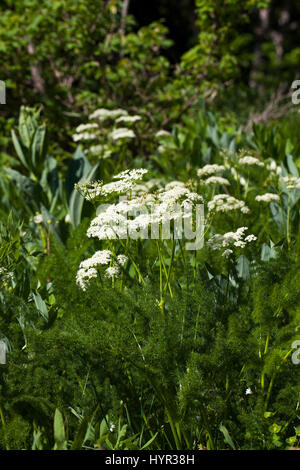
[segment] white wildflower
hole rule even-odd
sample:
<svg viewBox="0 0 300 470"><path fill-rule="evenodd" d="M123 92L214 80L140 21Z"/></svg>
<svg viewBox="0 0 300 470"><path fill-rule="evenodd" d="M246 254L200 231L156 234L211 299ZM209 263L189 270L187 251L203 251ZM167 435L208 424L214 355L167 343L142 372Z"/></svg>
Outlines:
<svg viewBox="0 0 300 470"><path fill-rule="evenodd" d="M230 249L226 249L222 254L222 256L228 258L233 252L234 251Z"/></svg>
<svg viewBox="0 0 300 470"><path fill-rule="evenodd" d="M267 165L267 169L271 172L278 174L276 175L281 175L282 171L282 170L281 166L278 166L275 160L270 160L270 161Z"/></svg>
<svg viewBox="0 0 300 470"><path fill-rule="evenodd" d="M257 239L257 237L255 235L251 234L249 235L245 238L245 241L248 243L254 241L258 240Z"/></svg>
<svg viewBox="0 0 300 470"><path fill-rule="evenodd" d="M122 266L124 266L128 260L128 257L125 255L118 255L117 258L118 263Z"/></svg>
<svg viewBox="0 0 300 470"><path fill-rule="evenodd" d="M136 169L134 170L126 170L118 175L114 176L114 179L118 179L118 181L114 181L110 183L103 185L103 181L98 181L87 183L79 183L75 184L75 189L81 192L86 199L90 201L95 198L101 196L107 196L113 194L122 194L130 191L134 189L136 182L142 179L144 175L149 170L141 169Z"/></svg>
<svg viewBox="0 0 300 470"><path fill-rule="evenodd" d="M202 168L197 170L197 177L198 175L201 179L204 176L211 175L222 172L226 169L225 168L223 165L211 164L207 164Z"/></svg>
<svg viewBox="0 0 300 470"><path fill-rule="evenodd" d="M79 285L83 291L86 291L88 283L88 281L92 278L98 277L97 276L97 270L94 268L84 269L86 268L82 268L77 271L76 279L76 283L79 284Z"/></svg>
<svg viewBox="0 0 300 470"><path fill-rule="evenodd" d="M280 200L279 195L272 193L264 193L266 194L256 196L255 200L259 202L267 202L278 201Z"/></svg>
<svg viewBox="0 0 300 470"><path fill-rule="evenodd" d="M119 276L120 271L118 267L119 266L113 265L109 267L105 270L105 272L104 276L108 278L114 278Z"/></svg>
<svg viewBox="0 0 300 470"><path fill-rule="evenodd" d="M111 110L103 108L102 108L95 110L89 117L89 119L98 119L99 121L103 121L107 119L115 119L121 116L125 116L128 115L127 111L120 109Z"/></svg>
<svg viewBox="0 0 300 470"><path fill-rule="evenodd" d="M33 220L35 224L39 224L43 222L43 218L42 214L36 214L38 215L34 216Z"/></svg>
<svg viewBox="0 0 300 470"><path fill-rule="evenodd" d="M111 421L110 425L110 429L109 430L111 433L114 432L115 426Z"/></svg>
<svg viewBox="0 0 300 470"><path fill-rule="evenodd" d="M135 134L131 129L125 128L119 128L114 130L113 130L110 135L110 137L114 140L116 140L126 138L135 138Z"/></svg>
<svg viewBox="0 0 300 470"><path fill-rule="evenodd" d="M203 184L208 184L206 185L212 184L229 185L230 185L230 182L225 178L217 176L212 176L208 178L207 179L202 181Z"/></svg>
<svg viewBox="0 0 300 470"><path fill-rule="evenodd" d="M300 178L293 176L290 175L280 178L280 182L285 184L287 189L291 190L294 189L300 189Z"/></svg>
<svg viewBox="0 0 300 470"><path fill-rule="evenodd" d="M271 160L267 165L267 169L271 171L276 171L277 169L277 165L275 161L273 160Z"/></svg>
<svg viewBox="0 0 300 470"><path fill-rule="evenodd" d="M113 177L115 179L127 180L136 181L140 180L148 171L149 170L144 169L136 169L130 170L128 169L118 174Z"/></svg>
<svg viewBox="0 0 300 470"><path fill-rule="evenodd" d="M248 395L249 395L253 393L250 387L248 389L247 387L245 394Z"/></svg>
<svg viewBox="0 0 300 470"><path fill-rule="evenodd" d="M185 187L185 184L183 182L179 181L173 181L171 182L166 184L165 187L166 190L173 189L175 187Z"/></svg>
<svg viewBox="0 0 300 470"><path fill-rule="evenodd" d="M243 233L249 228L245 227L239 227L236 232L228 232L224 234L216 234L211 237L207 242L208 247L214 250L218 250L232 246L243 248L247 245L246 244L256 240L256 238L253 234L249 235L244 239L245 234ZM225 256L231 254L225 250L222 256Z"/></svg>
<svg viewBox="0 0 300 470"><path fill-rule="evenodd" d="M133 115L135 116L122 116L116 119L116 123L124 122L127 123L133 123L141 120L141 117L137 115Z"/></svg>
<svg viewBox="0 0 300 470"><path fill-rule="evenodd" d="M264 162L261 161L254 157L250 156L246 156L239 159L238 162L241 165L256 165L261 167L265 167Z"/></svg>
<svg viewBox="0 0 300 470"><path fill-rule="evenodd" d="M84 133L74 134L73 137L74 142L76 142L82 140L92 140L97 138L96 134L88 132L82 132Z"/></svg>
<svg viewBox="0 0 300 470"><path fill-rule="evenodd" d="M90 129L94 129L99 127L98 126L96 123L88 123L86 124L82 124L77 127L76 130L77 133L81 133Z"/></svg>
<svg viewBox="0 0 300 470"><path fill-rule="evenodd" d="M112 252L109 250L104 250L100 251L100 250L95 252L95 253L92 257L85 260L81 262L79 267L84 269L88 269L99 265L104 265L109 264L112 256Z"/></svg>
<svg viewBox="0 0 300 470"><path fill-rule="evenodd" d="M245 205L245 202L237 199L232 196L225 194L219 194L214 196L213 200L208 202L208 211L225 212L235 210L241 210L242 213L247 213L249 212L249 208Z"/></svg>
<svg viewBox="0 0 300 470"><path fill-rule="evenodd" d="M171 133L167 131L163 130L160 130L154 135L158 138L163 137L167 137L171 136Z"/></svg>

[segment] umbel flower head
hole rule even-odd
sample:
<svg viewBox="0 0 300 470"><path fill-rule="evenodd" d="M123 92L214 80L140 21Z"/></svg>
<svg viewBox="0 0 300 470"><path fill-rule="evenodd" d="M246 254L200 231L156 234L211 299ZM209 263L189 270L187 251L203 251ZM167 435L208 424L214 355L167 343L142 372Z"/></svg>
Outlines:
<svg viewBox="0 0 300 470"><path fill-rule="evenodd" d="M236 247L244 248L249 243L256 240L257 238L255 235L251 234L245 237L245 232L249 227L240 227L234 232L228 232L224 234L215 234L207 241L207 245L210 249L215 250L220 250L226 248L222 255L223 256L228 257L232 252L231 248L235 246Z"/></svg>
<svg viewBox="0 0 300 470"><path fill-rule="evenodd" d="M280 198L278 194L272 193L264 193L266 194L256 196L255 200L259 202L279 202Z"/></svg>
<svg viewBox="0 0 300 470"><path fill-rule="evenodd" d="M208 164L204 166L204 167L197 170L197 175L201 178L218 173L223 173L221 172L225 171L225 167L223 165L213 164Z"/></svg>
<svg viewBox="0 0 300 470"><path fill-rule="evenodd" d="M86 291L88 284L90 279L96 278L98 274L97 267L102 266L110 264L110 266L104 270L104 276L109 278L113 278L118 276L120 272L120 266L124 266L128 260L127 256L123 255L118 255L115 262L113 259L113 253L109 250L101 250L96 252L95 252L93 256L81 262L78 269L76 277L76 283L81 287L83 291Z"/></svg>
<svg viewBox="0 0 300 470"><path fill-rule="evenodd" d="M236 199L236 198L227 194L219 194L214 196L213 200L208 202L208 207L209 211L222 212L226 212L235 210L239 210L243 213L248 213L249 209L246 205L244 201Z"/></svg>
<svg viewBox="0 0 300 470"><path fill-rule="evenodd" d="M256 165L261 167L265 167L264 162L260 161L259 159L252 156L245 156L241 158L239 158L238 163L240 165Z"/></svg>
<svg viewBox="0 0 300 470"><path fill-rule="evenodd" d="M130 199L126 199L122 198L119 202L105 205L99 207L98 215L93 219L87 232L87 237L95 237L101 240L106 239L126 239L128 233L132 235L134 231L136 238L147 238L148 228L151 224L161 224L176 220L182 217L190 217L192 208L198 203L203 203L202 196L189 190L182 182L172 182L153 193L144 191L136 193L132 190ZM141 177L144 170L139 170L131 171L127 170L115 176L119 181L109 183L109 189L115 191L115 183L119 187L126 188L128 184L131 189L133 181ZM107 191L108 184L106 188L102 187L99 192L103 194L103 188ZM140 236L136 233L141 230Z"/></svg>
<svg viewBox="0 0 300 470"><path fill-rule="evenodd" d="M132 170L127 170L113 177L118 180L107 184L103 184L103 182L99 181L84 183L79 183L75 184L75 189L81 192L86 199L90 201L96 198L101 196L106 197L110 195L114 195L123 194L130 191L134 189L135 183L143 178L144 174L146 174L148 170L144 169L136 169Z"/></svg>

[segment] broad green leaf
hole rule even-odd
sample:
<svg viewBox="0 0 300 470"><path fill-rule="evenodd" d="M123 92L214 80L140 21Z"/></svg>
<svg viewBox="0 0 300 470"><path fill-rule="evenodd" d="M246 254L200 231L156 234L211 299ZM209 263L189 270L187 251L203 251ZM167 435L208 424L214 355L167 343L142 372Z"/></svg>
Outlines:
<svg viewBox="0 0 300 470"><path fill-rule="evenodd" d="M83 196L76 190L74 189L71 195L69 203L69 211L71 222L73 226L74 227L76 227L80 224L81 220L84 201L85 201ZM96 173L98 169L99 163L96 163L88 173L81 178L86 182L88 182L92 180Z"/></svg>
<svg viewBox="0 0 300 470"><path fill-rule="evenodd" d="M63 417L59 409L55 409L54 424L54 435L55 445L54 449L57 450L66 450L66 441L65 428L64 424Z"/></svg>
<svg viewBox="0 0 300 470"><path fill-rule="evenodd" d="M236 266L238 277L243 279L244 280L248 280L250 276L250 263L248 259L243 255L241 255L237 260Z"/></svg>
<svg viewBox="0 0 300 470"><path fill-rule="evenodd" d="M73 156L69 164L66 179L66 187L67 203L70 204L70 198L74 190L74 184L78 182L86 175L91 171L91 165L82 150L80 146L79 146Z"/></svg>
<svg viewBox="0 0 300 470"><path fill-rule="evenodd" d="M37 291L33 290L32 293L34 300L36 306L39 312L43 318L47 321L48 321L48 309L45 302L44 301L41 296Z"/></svg>
<svg viewBox="0 0 300 470"><path fill-rule="evenodd" d="M27 164L26 156L26 152L23 151L22 146L19 141L13 129L12 132L11 130L13 144L15 148L15 150L20 160L24 166L28 169L30 169L28 162Z"/></svg>
<svg viewBox="0 0 300 470"><path fill-rule="evenodd" d="M236 450L235 446L229 433L226 427L222 424L221 424L219 428L222 433L223 433L225 442L234 450Z"/></svg>
<svg viewBox="0 0 300 470"><path fill-rule="evenodd" d="M299 172L297 167L294 162L292 155L288 154L286 156L287 164L289 171L293 176L297 177L299 176Z"/></svg>

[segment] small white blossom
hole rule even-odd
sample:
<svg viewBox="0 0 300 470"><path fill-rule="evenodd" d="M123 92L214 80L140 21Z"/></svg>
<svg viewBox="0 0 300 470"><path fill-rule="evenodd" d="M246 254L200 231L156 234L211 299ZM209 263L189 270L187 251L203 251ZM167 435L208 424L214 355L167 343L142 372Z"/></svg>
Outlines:
<svg viewBox="0 0 300 470"><path fill-rule="evenodd" d="M135 134L131 129L125 128L119 128L114 130L113 130L110 135L110 137L114 140L116 140L126 138L135 138Z"/></svg>
<svg viewBox="0 0 300 470"><path fill-rule="evenodd" d="M202 168L197 170L197 175L201 178L204 176L211 175L222 172L226 169L225 168L223 165L211 164L207 164Z"/></svg>
<svg viewBox="0 0 300 470"><path fill-rule="evenodd" d="M128 257L125 255L118 255L117 258L118 263L122 266L124 266L128 260Z"/></svg>
<svg viewBox="0 0 300 470"><path fill-rule="evenodd" d="M133 115L135 116L122 116L116 119L116 123L124 122L127 123L133 123L141 120L141 117L137 115Z"/></svg>
<svg viewBox="0 0 300 470"><path fill-rule="evenodd" d="M97 276L97 270L94 268L84 269L86 268L82 268L77 271L76 279L76 283L79 284L79 285L83 291L86 291L88 283L88 281L92 278L98 277Z"/></svg>
<svg viewBox="0 0 300 470"><path fill-rule="evenodd" d="M243 248L247 245L246 244L256 240L257 238L252 234L244 238L244 232L249 228L245 227L239 227L236 232L228 232L224 234L216 234L211 237L207 242L207 246L213 250L218 250L232 246ZM222 256L230 255L232 253L227 253L227 249Z"/></svg>
<svg viewBox="0 0 300 470"><path fill-rule="evenodd" d="M74 134L73 137L74 142L76 142L82 140L92 140L97 138L96 134L95 134L88 132L82 132L84 133Z"/></svg>
<svg viewBox="0 0 300 470"><path fill-rule="evenodd" d="M219 194L214 196L213 200L208 202L208 207L209 211L224 212L235 210L241 210L242 213L248 213L250 209L246 206L245 202L237 199L232 196L225 194Z"/></svg>
<svg viewBox="0 0 300 470"><path fill-rule="evenodd" d="M212 184L229 185L230 185L230 182L225 178L217 176L212 176L208 178L207 179L202 181L202 183L207 185Z"/></svg>
<svg viewBox="0 0 300 470"><path fill-rule="evenodd" d="M269 202L276 201L278 202L280 200L279 195L272 193L264 193L266 194L256 196L255 200L259 202Z"/></svg>
<svg viewBox="0 0 300 470"><path fill-rule="evenodd" d="M241 165L256 165L261 167L265 167L264 162L261 161L254 157L250 156L246 156L239 159L238 162Z"/></svg>
<svg viewBox="0 0 300 470"><path fill-rule="evenodd" d="M110 429L109 430L111 433L114 432L115 426L111 421L110 425Z"/></svg>
<svg viewBox="0 0 300 470"><path fill-rule="evenodd" d="M42 214L36 214L38 215L34 216L33 220L35 224L39 224L43 222L43 218Z"/></svg>
<svg viewBox="0 0 300 470"><path fill-rule="evenodd" d="M224 257L228 258L233 252L234 251L230 249L226 249L222 254L222 257Z"/></svg>
<svg viewBox="0 0 300 470"><path fill-rule="evenodd" d="M98 128L98 125L95 123L86 123L88 124L83 124L79 125L76 129L76 132L79 133L92 129Z"/></svg>
<svg viewBox="0 0 300 470"><path fill-rule="evenodd" d="M163 130L160 130L154 135L158 138L163 137L167 137L171 136L171 133L167 131Z"/></svg>
<svg viewBox="0 0 300 470"><path fill-rule="evenodd" d="M295 189L300 189L300 178L293 176L290 175L280 178L280 182L284 183L286 186L286 188L290 190Z"/></svg>
<svg viewBox="0 0 300 470"><path fill-rule="evenodd" d="M111 266L105 270L105 277L110 278L114 278L119 276L120 271L118 267L119 266L113 265Z"/></svg>
<svg viewBox="0 0 300 470"><path fill-rule="evenodd" d="M107 119L115 119L121 116L125 116L128 114L126 110L120 109L111 110L103 108L102 108L95 110L89 117L89 119L98 119L99 121L103 121Z"/></svg>
<svg viewBox="0 0 300 470"><path fill-rule="evenodd" d="M249 243L249 242L256 241L257 239L257 237L255 235L251 234L252 235L248 235L245 239L245 241Z"/></svg>

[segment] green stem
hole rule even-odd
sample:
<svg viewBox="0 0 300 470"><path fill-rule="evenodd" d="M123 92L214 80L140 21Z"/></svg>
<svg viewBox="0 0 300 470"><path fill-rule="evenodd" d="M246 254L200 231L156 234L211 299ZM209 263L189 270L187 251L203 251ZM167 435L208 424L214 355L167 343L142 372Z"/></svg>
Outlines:
<svg viewBox="0 0 300 470"><path fill-rule="evenodd" d="M122 247L124 248L126 254L130 260L132 264L133 265L135 270L139 277L139 279L145 286L145 281L139 269L131 255L129 251L120 238L119 240L120 242Z"/></svg>

